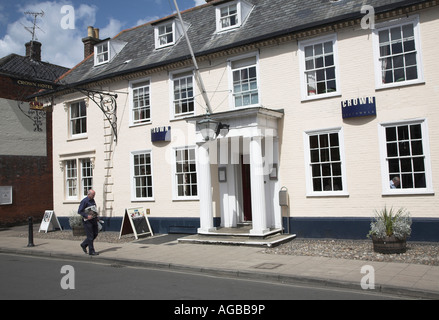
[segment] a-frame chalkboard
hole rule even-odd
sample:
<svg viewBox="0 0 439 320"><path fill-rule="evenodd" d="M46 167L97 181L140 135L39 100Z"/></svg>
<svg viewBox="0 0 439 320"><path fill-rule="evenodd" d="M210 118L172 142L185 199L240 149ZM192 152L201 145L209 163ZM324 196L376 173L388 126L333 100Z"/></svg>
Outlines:
<svg viewBox="0 0 439 320"><path fill-rule="evenodd" d="M125 213L123 219L121 227L119 239L120 239L122 235L129 234L133 233L136 239L140 236L145 235L149 235L153 236L153 232L148 220L147 216L146 216L144 208L140 207L138 208L131 208L125 209Z"/></svg>

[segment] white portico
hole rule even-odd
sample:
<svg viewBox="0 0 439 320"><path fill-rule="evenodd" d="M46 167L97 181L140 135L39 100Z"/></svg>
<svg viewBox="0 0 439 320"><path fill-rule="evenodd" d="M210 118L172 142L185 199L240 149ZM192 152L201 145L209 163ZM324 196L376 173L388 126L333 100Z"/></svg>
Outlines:
<svg viewBox="0 0 439 320"><path fill-rule="evenodd" d="M219 192L221 219L221 227L234 228L243 223L251 223L250 236L263 236L273 230L282 228L282 221L281 212L276 195L280 188L277 175L279 166L278 129L279 120L283 118L283 110L272 110L264 108L249 108L234 111L212 114L210 118L223 124L228 125L228 129L221 129L215 140L205 141L201 134L199 126L196 126L196 134L198 147L198 177L200 208L200 223L199 234L211 234L216 232L213 221L212 192ZM219 189L212 189L212 175L218 175ZM198 122L203 119L203 115L189 120Z"/></svg>

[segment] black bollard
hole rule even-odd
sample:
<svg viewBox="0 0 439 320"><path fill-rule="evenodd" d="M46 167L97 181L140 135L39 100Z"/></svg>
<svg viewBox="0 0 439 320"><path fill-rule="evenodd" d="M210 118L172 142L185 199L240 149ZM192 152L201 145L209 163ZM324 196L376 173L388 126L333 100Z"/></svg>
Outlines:
<svg viewBox="0 0 439 320"><path fill-rule="evenodd" d="M32 217L30 217L28 218L29 224L28 239L28 243L27 247L33 247L35 246L33 242L33 226Z"/></svg>

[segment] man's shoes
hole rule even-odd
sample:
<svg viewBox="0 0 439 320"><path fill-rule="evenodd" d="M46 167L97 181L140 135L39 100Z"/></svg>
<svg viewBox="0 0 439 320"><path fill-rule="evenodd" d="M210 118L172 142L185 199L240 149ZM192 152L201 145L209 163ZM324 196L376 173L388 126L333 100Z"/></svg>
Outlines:
<svg viewBox="0 0 439 320"><path fill-rule="evenodd" d="M83 252L87 254L87 252L86 247L82 246L82 244L80 245L83 251Z"/></svg>
<svg viewBox="0 0 439 320"><path fill-rule="evenodd" d="M89 255L94 256L96 256L100 254L96 252L95 252L90 252Z"/></svg>

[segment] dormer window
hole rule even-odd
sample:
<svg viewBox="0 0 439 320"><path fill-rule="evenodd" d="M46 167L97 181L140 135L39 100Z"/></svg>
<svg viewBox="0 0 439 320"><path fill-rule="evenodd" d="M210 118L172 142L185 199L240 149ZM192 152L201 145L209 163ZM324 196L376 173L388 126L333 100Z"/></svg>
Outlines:
<svg viewBox="0 0 439 320"><path fill-rule="evenodd" d="M184 33L183 29L179 20L170 20L172 21L166 20L168 21L155 25L155 48L158 49L173 45L182 37ZM186 31L188 29L188 25L185 24Z"/></svg>
<svg viewBox="0 0 439 320"><path fill-rule="evenodd" d="M227 2L226 4L220 5L216 8L216 14L217 32L220 32L238 28L244 23L253 7L253 6L242 0L237 1Z"/></svg>
<svg viewBox="0 0 439 320"><path fill-rule="evenodd" d="M109 39L111 40L106 40L99 43L94 46L94 65L96 66L104 64L109 62L114 59L115 56L119 54L119 53L124 47L128 43L114 39Z"/></svg>
<svg viewBox="0 0 439 320"><path fill-rule="evenodd" d="M220 22L220 28L223 29L231 28L237 26L239 23L239 19L238 15L237 4L233 4L220 8L220 19L219 24Z"/></svg>
<svg viewBox="0 0 439 320"><path fill-rule="evenodd" d="M108 42L104 42L95 46L95 65L97 65L105 63L109 61L109 42L107 41Z"/></svg>
<svg viewBox="0 0 439 320"><path fill-rule="evenodd" d="M173 23L171 23L166 25L160 26L158 28L158 46L160 47L170 45L174 43L174 32Z"/></svg>

